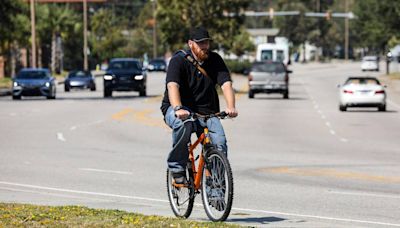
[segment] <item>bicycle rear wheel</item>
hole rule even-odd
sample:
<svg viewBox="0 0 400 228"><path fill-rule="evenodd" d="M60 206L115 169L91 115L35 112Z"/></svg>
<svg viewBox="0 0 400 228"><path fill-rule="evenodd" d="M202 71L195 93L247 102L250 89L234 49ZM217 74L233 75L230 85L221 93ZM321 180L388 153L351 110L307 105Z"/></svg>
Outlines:
<svg viewBox="0 0 400 228"><path fill-rule="evenodd" d="M188 169L186 169L186 173L187 177L191 177L186 179L190 181L189 182L188 186L182 187L177 187L173 185L173 178L171 173L167 168L167 185L168 197L172 211L177 217L184 218L188 218L190 215L192 211L194 203L194 194L193 179L189 173Z"/></svg>
<svg viewBox="0 0 400 228"><path fill-rule="evenodd" d="M202 186L202 197L204 208L208 217L213 221L224 221L229 215L232 206L233 196L233 177L230 165L228 160L225 154L215 149L213 149L207 152L205 161L206 163L203 169Z"/></svg>

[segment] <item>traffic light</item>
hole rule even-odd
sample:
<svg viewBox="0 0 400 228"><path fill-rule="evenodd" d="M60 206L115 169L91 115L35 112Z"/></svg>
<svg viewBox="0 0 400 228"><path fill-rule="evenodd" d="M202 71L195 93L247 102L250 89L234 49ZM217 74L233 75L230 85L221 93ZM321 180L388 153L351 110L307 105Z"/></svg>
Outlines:
<svg viewBox="0 0 400 228"><path fill-rule="evenodd" d="M327 20L329 20L327 21L331 20L332 15L332 11L331 10L327 10L329 11L326 11L326 17L325 15L326 19Z"/></svg>
<svg viewBox="0 0 400 228"><path fill-rule="evenodd" d="M274 16L274 9L273 8L269 8L269 16L270 20L272 20Z"/></svg>

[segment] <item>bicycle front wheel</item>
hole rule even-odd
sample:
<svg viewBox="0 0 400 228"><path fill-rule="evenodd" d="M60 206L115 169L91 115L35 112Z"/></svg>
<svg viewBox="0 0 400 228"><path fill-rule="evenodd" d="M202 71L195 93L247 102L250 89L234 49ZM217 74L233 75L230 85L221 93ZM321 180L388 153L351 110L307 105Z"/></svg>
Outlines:
<svg viewBox="0 0 400 228"><path fill-rule="evenodd" d="M202 199L205 211L208 217L213 221L224 221L229 215L232 206L233 196L233 178L231 168L228 159L224 153L215 149L211 149L213 150L207 152L207 156L205 160L205 165L203 169L202 186Z"/></svg>
<svg viewBox="0 0 400 228"><path fill-rule="evenodd" d="M190 178L189 172L187 168L186 170L187 180L189 180L188 186L182 187L178 187L173 184L173 178L171 173L167 168L167 185L168 197L172 211L177 217L184 218L188 218L190 215L192 211L194 203L194 195L193 178Z"/></svg>

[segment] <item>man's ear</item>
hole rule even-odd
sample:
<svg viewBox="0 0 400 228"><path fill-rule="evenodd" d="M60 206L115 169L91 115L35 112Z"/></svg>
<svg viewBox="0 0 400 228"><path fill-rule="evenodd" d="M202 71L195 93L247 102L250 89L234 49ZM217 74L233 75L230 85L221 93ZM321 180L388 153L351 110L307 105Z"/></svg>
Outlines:
<svg viewBox="0 0 400 228"><path fill-rule="evenodd" d="M188 45L190 49L192 49L193 43L193 41L192 40L188 40Z"/></svg>

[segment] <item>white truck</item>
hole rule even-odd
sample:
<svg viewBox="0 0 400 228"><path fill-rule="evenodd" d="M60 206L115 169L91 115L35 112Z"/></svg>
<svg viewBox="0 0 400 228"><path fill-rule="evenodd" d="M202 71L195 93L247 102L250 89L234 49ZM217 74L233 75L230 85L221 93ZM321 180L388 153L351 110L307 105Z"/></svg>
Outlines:
<svg viewBox="0 0 400 228"><path fill-rule="evenodd" d="M256 59L258 62L269 60L274 61L278 61L282 62L286 65L290 64L289 63L290 58L289 53L289 47L288 43L284 41L279 41L281 42L270 43L266 43L260 44L257 46ZM275 41L278 41L277 37Z"/></svg>

